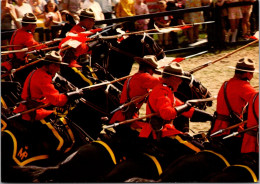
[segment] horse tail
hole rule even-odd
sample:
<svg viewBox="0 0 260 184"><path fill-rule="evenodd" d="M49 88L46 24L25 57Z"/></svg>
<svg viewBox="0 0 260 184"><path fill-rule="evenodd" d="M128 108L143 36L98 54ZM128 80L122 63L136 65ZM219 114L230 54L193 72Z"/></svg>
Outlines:
<svg viewBox="0 0 260 184"><path fill-rule="evenodd" d="M55 176L57 175L58 167L48 167L30 166L14 166L13 169L17 179L21 182L37 182L37 183L41 182L41 183L54 181Z"/></svg>

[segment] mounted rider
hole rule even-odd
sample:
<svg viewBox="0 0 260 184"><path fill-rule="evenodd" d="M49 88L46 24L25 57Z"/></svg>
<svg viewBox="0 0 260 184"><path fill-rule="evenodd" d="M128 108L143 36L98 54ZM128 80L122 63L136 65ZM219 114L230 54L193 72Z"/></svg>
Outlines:
<svg viewBox="0 0 260 184"><path fill-rule="evenodd" d="M90 9L85 9L81 10L79 17L80 17L80 22L76 25L67 33L66 38L63 39L59 46L62 50L65 46L69 45L69 42L74 41L78 43L78 45L65 50L62 52L63 62L68 63L70 68L66 67L62 67L61 70L61 74L66 77L66 79L70 81L75 85L78 87L84 87L87 85L91 85L93 84L91 80L82 73L81 68L82 67L78 62L80 56L86 54L92 54L91 50L94 46L100 42L100 40L94 40L92 41L88 36L92 35L97 32L101 31L103 29L97 28L99 29L92 29L95 23L95 16L93 11L89 8ZM90 67L88 66L87 66L92 74L92 77L97 80L97 78Z"/></svg>
<svg viewBox="0 0 260 184"><path fill-rule="evenodd" d="M71 48L62 53L64 54L63 58L63 62L69 63L70 65L68 66L73 67L81 67L78 63L77 65L77 60L79 56L87 53L91 53L90 51L92 47L98 43L97 41L91 42L87 44L86 41L87 41L91 40L87 37L93 34L102 30L103 29L97 28L99 29L91 29L94 27L95 21L95 16L93 10L89 8L82 10L81 11L79 15L80 19L80 22L76 25L66 34L66 38L63 39L60 44L60 48L63 48L66 44L66 42L72 40L76 40L81 43L80 45L75 48Z"/></svg>
<svg viewBox="0 0 260 184"><path fill-rule="evenodd" d="M48 46L44 45L38 45L40 44L34 39L33 35L37 26L37 21L38 23L36 16L32 13L25 13L21 21L22 25L22 27L14 32L11 38L10 45L16 45L12 47L10 47L10 50L17 50L30 47L37 45L39 46L28 49L29 51L32 50L39 50ZM2 69L9 71L14 68L17 68L27 63L28 63L28 54L25 54L25 52L16 52L18 53L13 53L9 54L10 61L3 62L1 65Z"/></svg>
<svg viewBox="0 0 260 184"><path fill-rule="evenodd" d="M129 79L125 81L121 95L120 100L120 104L124 104L132 101L139 97L143 96L147 94L147 96L144 97L136 102L128 106L123 109L116 112L113 115L110 121L110 124L114 123L118 121L122 121L127 119L131 119L135 117L138 117L138 112L141 107L145 101L148 94L148 92L160 82L160 78L156 77L153 76L154 72L158 65L157 62L157 58L153 55L147 55L142 58L140 58L136 57L135 59L139 64L139 69L137 73L136 73L131 77Z"/></svg>
<svg viewBox="0 0 260 184"><path fill-rule="evenodd" d="M212 133L216 132L221 129L224 129L232 125L239 123L243 121L243 112L247 104L252 97L253 96L258 93L249 83L253 76L254 72L259 72L255 68L254 61L246 57L241 59L237 62L236 67L229 67L235 69L235 73L233 77L227 81L224 82L220 89L218 93L217 101L217 105L215 115L216 120L212 129L211 132ZM216 137L230 134L230 129L221 134L215 135Z"/></svg>
<svg viewBox="0 0 260 184"><path fill-rule="evenodd" d="M184 103L174 96L174 92L177 91L178 86L180 85L183 79L186 79L190 77L185 76L182 68L179 63L174 62L169 65L165 67L162 73L162 81L158 85L154 87L148 98L146 109L146 114L157 113L157 116L152 116L148 121L149 123L144 124L141 131L139 135L141 137L148 138L152 132L153 139L158 139L178 134L184 134L175 128L172 122L177 116L182 115L191 118L191 121L212 121L212 116L204 111L194 108L188 103Z"/></svg>
<svg viewBox="0 0 260 184"><path fill-rule="evenodd" d="M18 113L30 109L38 107L39 105L48 104L61 107L65 105L68 101L68 98L79 94L60 94L58 90L56 90L52 82L52 77L54 77L56 73L60 70L60 65L67 64L62 62L62 57L58 54L60 53L53 51L48 52L42 62L42 67L32 71L27 77L24 84L23 89L21 96L25 103L20 103L18 107L14 111L14 113ZM48 116L54 112L54 110L47 110L42 108L34 111L30 113L24 114L22 115L22 119L27 121L31 121L40 120Z"/></svg>

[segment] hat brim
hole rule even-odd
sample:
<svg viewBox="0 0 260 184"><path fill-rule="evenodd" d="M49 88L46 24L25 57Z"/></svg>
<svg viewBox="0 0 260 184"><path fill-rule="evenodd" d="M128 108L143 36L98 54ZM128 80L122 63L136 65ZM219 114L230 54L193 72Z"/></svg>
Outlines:
<svg viewBox="0 0 260 184"><path fill-rule="evenodd" d="M42 60L44 61L56 64L64 65L68 66L70 64L63 62L58 62L44 59Z"/></svg>
<svg viewBox="0 0 260 184"><path fill-rule="evenodd" d="M18 22L32 24L36 24L43 23L43 21L41 20L37 20L36 22L32 22L22 21L22 18L18 18L16 19Z"/></svg>
<svg viewBox="0 0 260 184"><path fill-rule="evenodd" d="M228 68L229 68L241 71L255 73L253 72L258 73L259 73L259 70L254 69L256 70L249 70L239 69L235 67L231 66L228 66Z"/></svg>
<svg viewBox="0 0 260 184"><path fill-rule="evenodd" d="M184 75L179 75L166 72L164 72L161 70L157 70L158 73L159 71L162 75L163 73L174 76L181 78L188 79L189 79L190 81L191 77L188 77Z"/></svg>
<svg viewBox="0 0 260 184"><path fill-rule="evenodd" d="M134 60L139 64L144 64L144 63L149 65L151 67L155 69L158 69L158 65L156 64L154 64L142 58L138 57L134 57Z"/></svg>

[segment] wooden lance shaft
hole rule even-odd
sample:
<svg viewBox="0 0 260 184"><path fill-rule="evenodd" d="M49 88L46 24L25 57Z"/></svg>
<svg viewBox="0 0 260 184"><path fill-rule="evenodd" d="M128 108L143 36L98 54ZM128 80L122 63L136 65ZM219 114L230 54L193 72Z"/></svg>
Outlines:
<svg viewBox="0 0 260 184"><path fill-rule="evenodd" d="M117 126L130 123L136 121L141 120L147 118L149 118L153 116L158 115L158 113L151 113L153 114L149 114L145 116L137 118L131 119L130 119L116 123L109 125L104 125L103 128L104 129L112 128Z"/></svg>
<svg viewBox="0 0 260 184"><path fill-rule="evenodd" d="M224 56L217 59L213 61L209 62L206 63L191 70L188 72L192 74L206 67L219 61L230 56L231 55L249 46L254 44L255 43L256 43L260 40L256 39L258 40L254 40L254 41L249 43L249 44L243 46L225 55Z"/></svg>
<svg viewBox="0 0 260 184"><path fill-rule="evenodd" d="M216 132L213 133L209 136L213 136L224 132L228 130L230 130L246 123L247 123L247 119L246 121L243 121L239 123L228 127L224 129L221 129Z"/></svg>

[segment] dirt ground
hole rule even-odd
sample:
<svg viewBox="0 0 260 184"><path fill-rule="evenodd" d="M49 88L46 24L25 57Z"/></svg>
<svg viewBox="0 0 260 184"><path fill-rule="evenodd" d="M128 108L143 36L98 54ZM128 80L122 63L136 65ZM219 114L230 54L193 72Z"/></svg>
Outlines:
<svg viewBox="0 0 260 184"><path fill-rule="evenodd" d="M259 68L259 44L254 44L254 45L241 50L232 55L217 62L201 70L194 73L195 78L200 80L203 85L211 92L213 96L217 96L219 90L224 81L230 79L234 74L234 69L228 68L228 66L235 66L238 60L244 57L248 57L255 61L256 68ZM239 47L238 47L227 50L229 51L223 51L218 54L209 53L199 56L184 60L180 63L184 70L188 71L209 61L213 61L226 55ZM210 121L205 123L190 123L191 134L196 133L200 131L207 131L210 127ZM250 83L259 91L259 74L255 73L253 78ZM212 107L207 108L206 111L213 114L216 108L216 99L213 103ZM139 65L135 64L132 69L131 73L135 73ZM144 106L141 110L141 115L145 115L145 109ZM175 57L174 55L166 55L168 56Z"/></svg>

